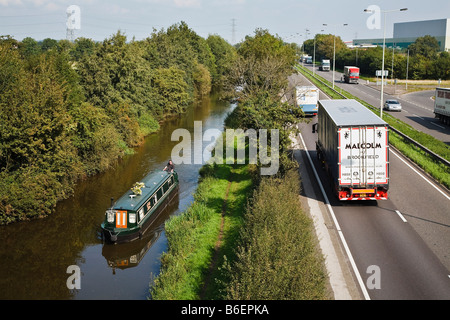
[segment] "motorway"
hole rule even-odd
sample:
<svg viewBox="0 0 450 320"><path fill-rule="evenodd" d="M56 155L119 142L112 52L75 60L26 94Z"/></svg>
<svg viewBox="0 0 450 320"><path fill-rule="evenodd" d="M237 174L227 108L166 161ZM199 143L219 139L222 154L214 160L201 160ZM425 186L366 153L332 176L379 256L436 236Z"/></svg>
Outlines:
<svg viewBox="0 0 450 320"><path fill-rule="evenodd" d="M337 277L335 295L344 282L349 295L337 294L345 299L380 299L399 300L450 299L450 215L448 209L450 205L450 194L428 178L423 172L391 148L390 153L390 179L389 200L365 201L346 203L339 202L332 192L328 178L316 159L315 142L318 136L312 133L312 126L317 120L317 116L307 123L299 123L301 132L296 139L299 149L297 153L302 179L303 203L308 206L313 217L318 214L325 224L338 256L342 278ZM310 85L302 75L296 74L289 78L290 88L300 85ZM333 271L328 270L332 283ZM320 99L329 99L322 93ZM319 181L314 176L316 170ZM321 192L321 184L325 193ZM323 234L318 238L325 238Z"/></svg>
<svg viewBox="0 0 450 320"><path fill-rule="evenodd" d="M382 111L388 113L410 125L414 128L430 135L450 145L450 127L445 125L435 118L433 111L434 107L434 102L431 98L434 94L434 90L421 91L402 95L396 95L392 90L388 90L384 90L384 100L391 98L399 100L402 105L402 112ZM359 84L348 84L341 81L342 73L336 71L334 76L335 82L335 89L339 91L340 88L365 101L375 107L380 107L381 86L371 85L367 85L365 80L360 79ZM331 82L333 79L333 71L326 72L320 71L317 66L314 71L320 76ZM303 64L312 71L313 66L310 64ZM387 94L389 91L393 94Z"/></svg>

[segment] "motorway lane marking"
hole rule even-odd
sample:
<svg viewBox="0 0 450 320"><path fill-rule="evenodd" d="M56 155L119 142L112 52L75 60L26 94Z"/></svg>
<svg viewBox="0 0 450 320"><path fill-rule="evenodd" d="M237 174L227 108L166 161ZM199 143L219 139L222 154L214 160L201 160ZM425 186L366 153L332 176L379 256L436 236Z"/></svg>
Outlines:
<svg viewBox="0 0 450 320"><path fill-rule="evenodd" d="M429 122L432 124L440 128L445 129L446 129L446 128L440 125L439 125L434 122Z"/></svg>
<svg viewBox="0 0 450 320"><path fill-rule="evenodd" d="M349 260L351 265L359 284L365 299L367 300L371 300L362 278L359 272L353 257L343 234L334 212L331 206L325 191L312 161L301 133L299 133L299 136L305 149L308 158L319 186L324 198L325 203L331 215L337 230L339 236L341 240Z"/></svg>
<svg viewBox="0 0 450 320"><path fill-rule="evenodd" d="M401 213L400 211L396 210L395 211L397 214L402 220L402 221L406 223L407 221Z"/></svg>
<svg viewBox="0 0 450 320"><path fill-rule="evenodd" d="M311 186L313 178L307 170L304 177L309 181L309 185L305 185L303 189L307 198L306 199L310 209L310 213L314 224L321 249L326 261L326 267L328 272L330 285L331 285L335 300L352 300L352 298L345 280L343 269L341 267L328 227L325 222L322 210L319 205L319 201L311 194L314 193ZM291 136L291 140L293 144L293 148L300 151L303 149L299 141L295 136Z"/></svg>
<svg viewBox="0 0 450 320"><path fill-rule="evenodd" d="M417 107L425 110L431 112L433 112L433 109L429 109L429 108L406 99L407 98L401 97L397 97L394 95L389 94L385 92L384 93L384 99L389 97L390 96L397 98L400 101L402 101L413 105ZM361 84L367 87L372 89L377 92L380 93L380 90L373 87L367 84L361 82ZM357 90L366 95L368 93L364 91L357 87L353 88L356 90ZM341 86L337 86L335 83L335 88L336 86L340 88L341 88ZM327 80L330 81L331 83L331 80ZM371 96L374 97L375 99L375 96ZM432 97L429 98L432 99Z"/></svg>
<svg viewBox="0 0 450 320"><path fill-rule="evenodd" d="M446 129L446 128L432 121L428 121L428 122L442 129ZM412 112L412 115L417 117L425 121L427 121L426 119L425 119L421 117L416 114L413 114ZM410 113L409 111L403 109L402 111L406 113Z"/></svg>
<svg viewBox="0 0 450 320"><path fill-rule="evenodd" d="M447 195L441 190L433 183L419 172L409 164L396 153L390 148L390 151L405 164L410 168L422 178L427 182L434 188L442 194L448 200L450 200L450 196Z"/></svg>
<svg viewBox="0 0 450 320"><path fill-rule="evenodd" d="M409 103L415 106L430 112L433 112L433 110L423 106L411 101L407 100L403 98L397 98L398 100L403 101L407 103Z"/></svg>

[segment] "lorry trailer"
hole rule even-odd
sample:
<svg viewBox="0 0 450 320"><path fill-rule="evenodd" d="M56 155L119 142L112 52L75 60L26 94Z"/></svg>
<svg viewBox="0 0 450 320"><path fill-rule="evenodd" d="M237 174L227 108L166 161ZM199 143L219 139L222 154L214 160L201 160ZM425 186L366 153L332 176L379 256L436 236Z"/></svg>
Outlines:
<svg viewBox="0 0 450 320"><path fill-rule="evenodd" d="M305 115L309 116L313 116L317 115L318 106L317 105L319 98L319 89L314 86L296 86L296 106L302 110Z"/></svg>
<svg viewBox="0 0 450 320"><path fill-rule="evenodd" d="M338 199L342 201L351 200L384 200L388 198L389 180L389 153L388 124L364 106L355 100L349 99L339 100L318 100L318 122L313 127L313 131L318 133L316 144L317 157L326 171L331 181L331 185Z"/></svg>
<svg viewBox="0 0 450 320"><path fill-rule="evenodd" d="M437 118L445 124L450 125L450 88L436 88L435 98L434 113L436 118Z"/></svg>

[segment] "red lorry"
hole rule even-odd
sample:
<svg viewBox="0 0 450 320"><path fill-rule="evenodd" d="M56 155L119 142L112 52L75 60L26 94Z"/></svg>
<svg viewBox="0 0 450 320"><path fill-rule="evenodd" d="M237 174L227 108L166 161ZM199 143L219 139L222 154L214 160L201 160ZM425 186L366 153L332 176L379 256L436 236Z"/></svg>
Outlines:
<svg viewBox="0 0 450 320"><path fill-rule="evenodd" d="M358 83L360 70L358 67L350 66L345 66L344 69L344 81L347 83Z"/></svg>

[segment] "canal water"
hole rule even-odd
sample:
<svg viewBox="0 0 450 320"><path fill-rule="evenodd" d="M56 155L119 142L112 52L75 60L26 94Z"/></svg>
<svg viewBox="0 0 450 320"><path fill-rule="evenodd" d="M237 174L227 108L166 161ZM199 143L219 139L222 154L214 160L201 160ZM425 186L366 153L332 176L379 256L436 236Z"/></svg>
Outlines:
<svg viewBox="0 0 450 320"><path fill-rule="evenodd" d="M188 129L195 144L194 121L201 121L203 131L212 128L222 130L224 120L234 105L218 100L215 94L192 106L185 114L162 124L160 131L147 137L143 145L136 149L135 153L120 160L114 168L78 183L74 196L57 204L56 213L47 218L0 227L0 299L147 299L149 295L149 283L159 274L161 254L167 250L167 242L164 231L164 223L170 216L177 215L187 209L193 200L193 194L196 190L201 164L181 164L176 166L180 183L179 195L167 208L147 232L142 240L126 244L111 245L102 243L100 228L106 210L110 205L112 197L117 199L135 183L152 171L162 170L171 156L172 148L180 142L171 140L172 132L178 128ZM68 289L67 282L72 273L67 273L67 267L77 265L80 272L80 289ZM203 147L207 146L210 142L203 142ZM192 159L194 159L194 148L192 148Z"/></svg>

